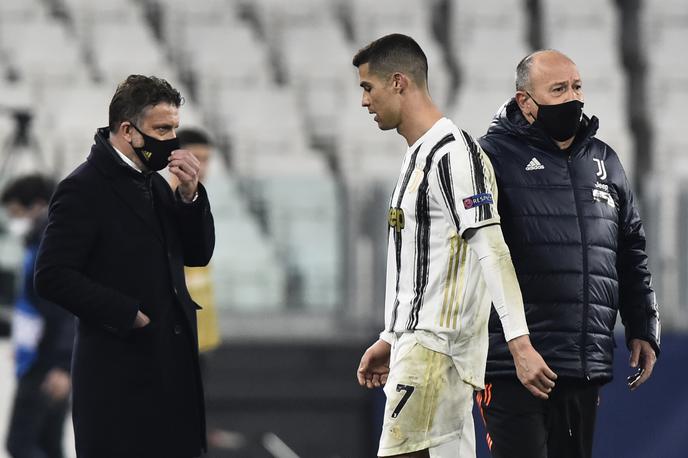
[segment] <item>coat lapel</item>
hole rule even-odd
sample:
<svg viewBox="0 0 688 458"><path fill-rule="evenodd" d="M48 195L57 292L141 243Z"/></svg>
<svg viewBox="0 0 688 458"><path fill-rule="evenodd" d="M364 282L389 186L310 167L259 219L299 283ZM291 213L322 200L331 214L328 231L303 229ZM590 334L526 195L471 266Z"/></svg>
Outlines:
<svg viewBox="0 0 688 458"><path fill-rule="evenodd" d="M155 213L152 200L148 200L144 194L146 192L144 188L145 183L135 183L128 177L120 177L111 179L110 183L115 193L132 211L137 216L146 224L161 244L165 245L159 222Z"/></svg>
<svg viewBox="0 0 688 458"><path fill-rule="evenodd" d="M152 192L145 178L138 172L122 162L108 140L106 129L99 129L95 136L95 143L92 147L88 161L94 164L99 171L108 178L107 182L111 186L116 195L131 209L133 213L145 223L160 243L164 245L164 239L152 204L153 200ZM146 191L151 195L146 199ZM148 180L155 178L150 176Z"/></svg>

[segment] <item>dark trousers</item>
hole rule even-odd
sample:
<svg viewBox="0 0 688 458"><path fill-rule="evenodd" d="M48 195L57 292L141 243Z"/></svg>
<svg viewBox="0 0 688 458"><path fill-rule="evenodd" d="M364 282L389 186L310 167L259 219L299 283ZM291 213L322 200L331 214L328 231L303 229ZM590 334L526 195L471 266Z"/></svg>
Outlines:
<svg viewBox="0 0 688 458"><path fill-rule="evenodd" d="M513 379L496 379L486 384L485 390L476 394L476 401L480 408L488 433L486 439L493 458L590 458L592 454L592 445L599 390L599 385L581 380L557 380L549 399L545 401L535 397L515 378Z"/></svg>
<svg viewBox="0 0 688 458"><path fill-rule="evenodd" d="M56 402L45 395L40 388L44 379L45 373L33 374L31 372L18 381L6 444L7 451L12 458L63 458L63 446L64 424L68 406L68 400Z"/></svg>

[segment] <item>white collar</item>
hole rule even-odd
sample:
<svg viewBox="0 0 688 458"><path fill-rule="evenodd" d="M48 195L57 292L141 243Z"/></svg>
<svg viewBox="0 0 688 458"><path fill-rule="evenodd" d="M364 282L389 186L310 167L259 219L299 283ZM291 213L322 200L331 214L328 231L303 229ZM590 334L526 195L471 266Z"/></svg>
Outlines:
<svg viewBox="0 0 688 458"><path fill-rule="evenodd" d="M142 170L137 166L135 162L134 162L125 155L119 150L115 147L113 146L114 149L118 154L123 161L129 166L140 173L142 173Z"/></svg>

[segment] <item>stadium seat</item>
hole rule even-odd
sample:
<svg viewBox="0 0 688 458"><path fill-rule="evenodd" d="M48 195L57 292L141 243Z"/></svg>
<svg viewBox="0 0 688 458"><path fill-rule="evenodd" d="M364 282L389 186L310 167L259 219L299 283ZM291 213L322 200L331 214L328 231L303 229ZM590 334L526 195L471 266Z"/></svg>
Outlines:
<svg viewBox="0 0 688 458"><path fill-rule="evenodd" d="M208 165L208 175L205 184L214 214L216 229L216 245L212 263L216 300L219 307L234 310L249 310L254 312L282 308L285 283L285 273L273 244L262 232L256 220L249 212L235 179L227 170L221 157L215 154Z"/></svg>
<svg viewBox="0 0 688 458"><path fill-rule="evenodd" d="M47 11L43 3L38 0L3 0L0 4L0 25L3 25L11 23L23 23L38 20L42 20L47 18Z"/></svg>
<svg viewBox="0 0 688 458"><path fill-rule="evenodd" d="M161 47L155 39L149 27L140 19L136 19L129 22L101 24L87 40L87 47L95 65L99 78L103 82L114 86L130 74L156 75L168 78L175 79L176 72L169 61L165 56ZM108 52L102 52L105 48Z"/></svg>
<svg viewBox="0 0 688 458"><path fill-rule="evenodd" d="M657 87L652 96L648 108L650 112L654 130L653 141L653 148L654 154L653 161L660 170L678 169L686 166L686 162L679 159L685 157L686 140L681 133L685 126L685 114L688 103L688 90L665 90Z"/></svg>
<svg viewBox="0 0 688 458"><path fill-rule="evenodd" d="M620 48L618 44L618 39L616 11L612 1L604 1L588 0L574 4L563 0L549 0L543 3L543 20L545 31L545 45L562 51L575 61L584 76L588 78L602 78L607 76L616 80L621 74Z"/></svg>
<svg viewBox="0 0 688 458"><path fill-rule="evenodd" d="M219 308L229 310L258 312L283 308L285 281L284 271L280 264L280 258L258 233L255 226L246 218L227 219L220 217L215 220L215 229L217 237L214 255L212 261L215 296Z"/></svg>
<svg viewBox="0 0 688 458"><path fill-rule="evenodd" d="M261 155L270 154L290 155L306 151L307 145L304 128L299 113L299 106L296 101L293 91L288 88L242 88L232 87L219 90L216 95L216 102L209 109L211 117L217 125L211 126L223 135L230 138L232 146L232 167L244 174L250 174L256 167L256 162Z"/></svg>
<svg viewBox="0 0 688 458"><path fill-rule="evenodd" d="M453 4L451 30L453 46L459 56L463 85L481 90L483 88L496 91L508 86L513 86L514 74L517 63L528 53L528 47L526 41L526 19L520 0L486 0L481 2L467 1L459 1Z"/></svg>
<svg viewBox="0 0 688 458"><path fill-rule="evenodd" d="M49 152L53 162L54 169L60 178L65 176L79 164L85 160L89 153L94 140L94 136L97 128L107 125L108 119L108 105L114 88L108 86L90 84L88 85L74 85L57 88L44 96L41 105L43 109L38 113L36 124L38 131L42 132L41 141L44 149Z"/></svg>
<svg viewBox="0 0 688 458"><path fill-rule="evenodd" d="M343 216L337 204L337 196L333 180L326 174L317 175L296 171L292 174L271 177L257 182L260 187L260 194L266 203L268 228L270 234L288 266L299 274L302 291L302 299L305 306L320 309L327 309L335 306L340 296L339 282L341 267L340 256L341 232L340 221Z"/></svg>
<svg viewBox="0 0 688 458"><path fill-rule="evenodd" d="M353 0L347 4L347 10L354 28L354 35L356 42L362 46L387 33L391 33L390 30L402 33L406 31L429 30L431 13L431 7L427 1L419 0L379 0L372 2L365 0Z"/></svg>
<svg viewBox="0 0 688 458"><path fill-rule="evenodd" d="M640 15L648 65L648 74L652 98L653 97L667 91L684 91L688 83L688 61L676 57L683 54L683 48L686 37L686 27L688 27L688 5L685 1L671 0L665 1L649 0L643 3Z"/></svg>
<svg viewBox="0 0 688 458"><path fill-rule="evenodd" d="M336 3L332 0L323 0L315 2L308 0L291 0L287 2L280 0L255 0L252 4L264 34L268 42L272 43L278 41L285 29L306 27L323 26L331 23L336 14Z"/></svg>
<svg viewBox="0 0 688 458"><path fill-rule="evenodd" d="M123 0L115 2L103 2L97 3L87 0L61 0L65 6L65 10L77 35L82 40L89 40L93 37L98 34L102 26L113 26L121 24L127 24L136 21L141 21L143 17L143 12L138 3L131 0Z"/></svg>
<svg viewBox="0 0 688 458"><path fill-rule="evenodd" d="M233 88L264 87L270 84L272 78L266 48L256 37L253 31L244 23L237 23L231 26L225 25L217 25L209 26L190 22L180 33L181 41L175 53L182 74L192 75L193 81L197 89L199 102L204 106L211 106L216 98L217 93L224 88Z"/></svg>
<svg viewBox="0 0 688 458"><path fill-rule="evenodd" d="M15 133L15 124L12 119L11 115L2 108L0 108L0 150L4 150L5 147ZM3 153L3 158L5 156Z"/></svg>
<svg viewBox="0 0 688 458"><path fill-rule="evenodd" d="M509 85L504 84L501 88L483 87L476 85L471 87L467 86L462 87L457 102L457 108L450 113L450 118L462 129L466 131L476 139L486 133L494 117L505 103L514 96L515 90L513 82Z"/></svg>
<svg viewBox="0 0 688 458"><path fill-rule="evenodd" d="M47 86L64 84L69 82L78 81L83 82L89 77L83 60L78 42L68 35L67 30L60 23L46 19L33 19L23 22L4 22L0 28L0 52L7 58L6 65L15 72L15 76L32 84L38 92Z"/></svg>
<svg viewBox="0 0 688 458"><path fill-rule="evenodd" d="M162 36L172 50L183 43L178 40L184 36L184 30L188 27L198 28L203 26L214 27L235 25L239 20L239 1L225 0L205 0L201 2L189 2L185 0L154 0L156 11L162 18Z"/></svg>
<svg viewBox="0 0 688 458"><path fill-rule="evenodd" d="M313 142L333 146L337 132L339 113L347 87L353 83L352 76L354 69L351 63L353 54L340 29L332 21L324 25L292 27L285 27L282 38L276 45L274 53L279 59L279 65L284 68L288 84L294 87L297 99L303 108L301 112L304 118L304 125L308 134Z"/></svg>

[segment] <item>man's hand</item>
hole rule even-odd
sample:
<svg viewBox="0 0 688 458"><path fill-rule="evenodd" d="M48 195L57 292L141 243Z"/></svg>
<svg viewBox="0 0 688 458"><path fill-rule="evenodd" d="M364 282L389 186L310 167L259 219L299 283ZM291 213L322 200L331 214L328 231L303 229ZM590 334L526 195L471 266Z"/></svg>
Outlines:
<svg viewBox="0 0 688 458"><path fill-rule="evenodd" d="M188 150L181 149L173 151L169 159L169 171L176 176L179 182L178 190L179 190L182 200L188 204L192 201L197 191L200 167L200 163L196 157Z"/></svg>
<svg viewBox="0 0 688 458"><path fill-rule="evenodd" d="M65 400L69 395L71 388L71 378L69 373L62 369L54 368L48 372L41 386L42 391L51 399L56 402Z"/></svg>
<svg viewBox="0 0 688 458"><path fill-rule="evenodd" d="M135 329L142 328L146 326L150 323L150 318L142 312L139 310L137 313L134 323L133 328Z"/></svg>
<svg viewBox="0 0 688 458"><path fill-rule="evenodd" d="M518 379L534 396L545 400L549 398L549 394L554 386L557 376L547 365L539 353L533 348L528 335L523 335L509 341L508 346L514 360Z"/></svg>
<svg viewBox="0 0 688 458"><path fill-rule="evenodd" d="M630 390L633 391L646 381L651 376L656 360L656 354L649 342L639 339L632 339L629 344L631 353L630 356L630 366L633 368L639 368L643 370L639 378L629 385Z"/></svg>
<svg viewBox="0 0 688 458"><path fill-rule="evenodd" d="M389 372L389 367L391 347L389 343L380 339L368 348L361 359L359 367L357 371L357 376L359 384L370 389L382 386L386 383Z"/></svg>

